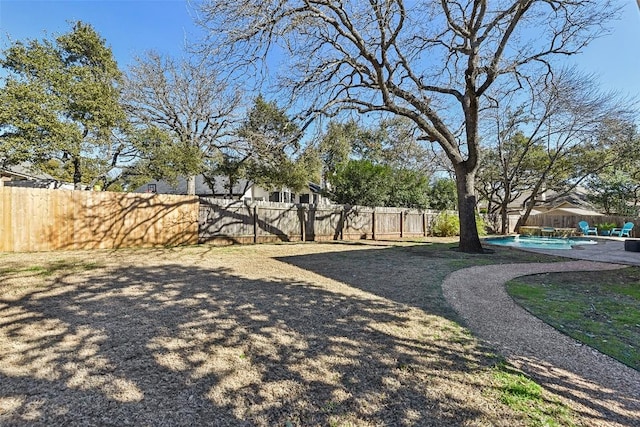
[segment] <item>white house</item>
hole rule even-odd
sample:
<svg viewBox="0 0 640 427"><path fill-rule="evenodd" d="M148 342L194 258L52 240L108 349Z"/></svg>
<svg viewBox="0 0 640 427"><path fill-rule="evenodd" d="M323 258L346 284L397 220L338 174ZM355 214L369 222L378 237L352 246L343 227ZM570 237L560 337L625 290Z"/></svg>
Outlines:
<svg viewBox="0 0 640 427"><path fill-rule="evenodd" d="M321 186L309 182L308 190L301 193L294 193L290 189L284 188L277 191L270 191L244 179L239 180L229 192L228 178L223 176L215 176L213 184L213 190L203 175L197 175L195 185L195 192L197 196L235 199L249 201L265 201L293 203L330 204L328 200L321 195ZM187 179L180 177L174 185L164 180L154 180L138 188L133 192L140 193L177 194L187 194Z"/></svg>

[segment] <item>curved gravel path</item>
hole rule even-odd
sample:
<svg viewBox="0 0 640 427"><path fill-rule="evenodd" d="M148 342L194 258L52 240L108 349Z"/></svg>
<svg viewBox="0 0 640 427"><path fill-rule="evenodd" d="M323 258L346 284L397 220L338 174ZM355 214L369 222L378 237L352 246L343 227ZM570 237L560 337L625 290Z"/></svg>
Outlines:
<svg viewBox="0 0 640 427"><path fill-rule="evenodd" d="M532 376L544 386L571 401L571 405L594 426L640 426L640 373L593 349L563 334L540 320L515 303L505 290L504 283L519 276L550 272L609 270L624 267L620 265L585 261L573 261L556 263L495 265L475 267L459 270L447 276L442 286L445 297L466 322L471 330L501 352L510 363Z"/></svg>

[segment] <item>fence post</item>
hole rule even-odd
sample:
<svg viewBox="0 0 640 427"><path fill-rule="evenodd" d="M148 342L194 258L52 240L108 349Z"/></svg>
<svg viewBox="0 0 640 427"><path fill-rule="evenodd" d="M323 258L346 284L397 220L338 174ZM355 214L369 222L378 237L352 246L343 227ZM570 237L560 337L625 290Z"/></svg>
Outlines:
<svg viewBox="0 0 640 427"><path fill-rule="evenodd" d="M340 215L341 215L339 223L340 229L339 233L340 239L340 240L344 240L344 230L346 218L346 205L343 205L343 207Z"/></svg>
<svg viewBox="0 0 640 427"><path fill-rule="evenodd" d="M298 209L298 216L300 221L301 241L304 242L306 241L306 228L305 213L306 209L304 205L300 205Z"/></svg>
<svg viewBox="0 0 640 427"><path fill-rule="evenodd" d="M372 212L372 239L375 240L376 240L376 214L375 207Z"/></svg>
<svg viewBox="0 0 640 427"><path fill-rule="evenodd" d="M258 206L254 204L253 213L253 242L256 243L258 242Z"/></svg>
<svg viewBox="0 0 640 427"><path fill-rule="evenodd" d="M404 213L401 209L400 214L400 238L403 238L404 236Z"/></svg>
<svg viewBox="0 0 640 427"><path fill-rule="evenodd" d="M422 216L422 223L423 233L423 237L426 237L427 235L427 228L426 223L427 225L426 217L427 213L423 211Z"/></svg>

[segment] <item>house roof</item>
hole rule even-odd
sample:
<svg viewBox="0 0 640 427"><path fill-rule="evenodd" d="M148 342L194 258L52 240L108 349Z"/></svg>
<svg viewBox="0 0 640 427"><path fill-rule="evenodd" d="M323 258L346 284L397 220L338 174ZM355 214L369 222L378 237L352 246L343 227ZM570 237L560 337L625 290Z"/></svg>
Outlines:
<svg viewBox="0 0 640 427"><path fill-rule="evenodd" d="M36 171L31 163L23 162L23 163L4 168L0 168L0 172L2 175L15 177L20 179L31 180L35 180L56 181L55 178L48 174Z"/></svg>
<svg viewBox="0 0 640 427"><path fill-rule="evenodd" d="M553 209L564 207L580 207L584 209L592 210L593 206L588 200L589 192L585 187L578 186L570 193L559 197L555 199L554 198L552 202L545 204ZM552 199L554 195L552 192L551 194L547 196L548 199Z"/></svg>
<svg viewBox="0 0 640 427"><path fill-rule="evenodd" d="M322 192L322 187L318 184L311 182L309 182L308 185L310 190L314 193L318 193L318 194Z"/></svg>
<svg viewBox="0 0 640 427"><path fill-rule="evenodd" d="M604 215L593 210L586 209L578 207L571 207L567 206L563 207L553 208L549 210L540 213L547 215L564 215L587 216L602 216Z"/></svg>
<svg viewBox="0 0 640 427"><path fill-rule="evenodd" d="M539 213L562 208L573 208L582 209L588 211L595 211L595 207L588 201L589 190L581 186L577 186L568 194L556 198L557 193L550 190L542 192L539 197L543 201L539 201L533 209ZM530 197L530 193L525 193L509 204L509 211L523 211Z"/></svg>
<svg viewBox="0 0 640 427"><path fill-rule="evenodd" d="M48 174L37 171L30 163L25 162L20 164L4 168L0 168L0 176L3 180L3 185L13 187L41 188L60 189L64 189L73 190L75 186L71 183L61 181Z"/></svg>

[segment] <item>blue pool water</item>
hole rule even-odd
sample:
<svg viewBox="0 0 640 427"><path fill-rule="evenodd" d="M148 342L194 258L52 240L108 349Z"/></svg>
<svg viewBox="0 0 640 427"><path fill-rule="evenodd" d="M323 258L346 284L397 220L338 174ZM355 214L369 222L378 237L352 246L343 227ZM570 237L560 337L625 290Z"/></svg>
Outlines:
<svg viewBox="0 0 640 427"><path fill-rule="evenodd" d="M572 246L577 245L584 245L597 244L596 241L585 238L569 238L551 237L529 236L508 236L509 237L486 238L485 242L492 245L508 246L515 247L537 249L572 249Z"/></svg>

